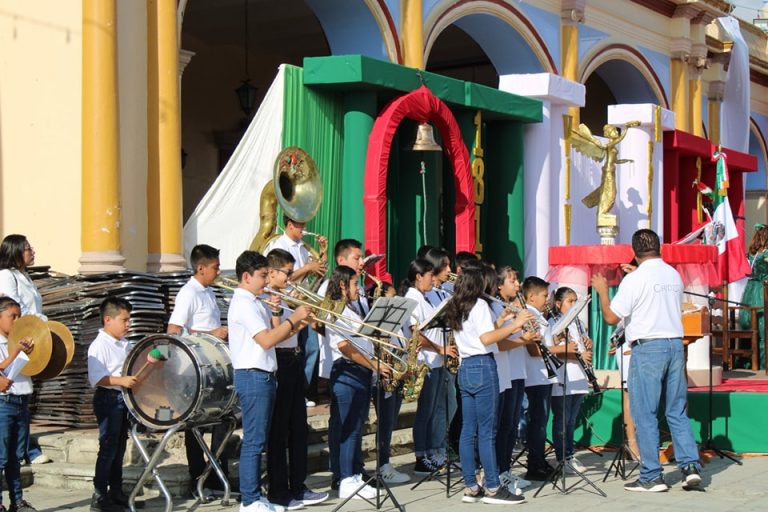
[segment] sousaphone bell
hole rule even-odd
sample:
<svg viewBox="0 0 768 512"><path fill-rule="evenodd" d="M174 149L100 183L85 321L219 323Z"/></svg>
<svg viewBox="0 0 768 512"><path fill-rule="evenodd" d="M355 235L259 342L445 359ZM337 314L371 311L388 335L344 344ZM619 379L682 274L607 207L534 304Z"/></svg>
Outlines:
<svg viewBox="0 0 768 512"><path fill-rule="evenodd" d="M14 349L21 339L31 338L35 345L28 355L29 361L21 371L22 374L38 379L51 379L58 376L72 361L75 347L72 335L68 328L62 323L55 321L45 321L34 315L26 315L17 320L14 324L8 339L9 351Z"/></svg>

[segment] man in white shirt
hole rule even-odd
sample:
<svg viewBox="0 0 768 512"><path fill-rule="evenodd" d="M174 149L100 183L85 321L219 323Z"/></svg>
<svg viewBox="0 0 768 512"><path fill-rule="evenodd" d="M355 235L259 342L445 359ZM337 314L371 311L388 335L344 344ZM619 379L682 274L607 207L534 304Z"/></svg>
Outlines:
<svg viewBox="0 0 768 512"><path fill-rule="evenodd" d="M215 293L211 287L220 273L219 250L204 244L194 246L189 257L194 274L190 279L179 291L175 299L175 304L167 328L168 334L184 334L207 333L226 341L228 332L226 327L221 326L221 313L216 301ZM192 483L192 493L196 492L196 481L203 474L206 464L203 451L192 434L188 430L185 434L185 445L189 472ZM200 497L203 501L213 498L210 489L222 487L217 476L211 471L204 488L205 496ZM226 434L225 427L214 427L212 433L211 450L215 452ZM220 462L225 475L228 475L228 459L224 453Z"/></svg>
<svg viewBox="0 0 768 512"><path fill-rule="evenodd" d="M313 273L317 274L319 280L326 274L327 270L326 262L311 260L309 252L303 239L306 223L296 221L284 215L283 222L285 229L283 235L268 244L263 250L264 254L268 254L274 249L283 249L290 253L295 261L291 280L297 282L309 274ZM319 343L317 334L310 326L298 333L298 342L304 356L305 392L309 396L312 384L319 355ZM317 241L321 248L327 248L327 238L318 235ZM317 404L307 397L305 401L308 408Z"/></svg>
<svg viewBox="0 0 768 512"><path fill-rule="evenodd" d="M669 489L663 478L663 471L659 461L659 435L657 413L662 392L665 398L665 414L672 436L676 461L682 472L684 487L696 487L701 483L699 455L687 414L687 380L685 369L681 307L684 286L678 272L661 259L659 236L651 230L643 229L633 233L632 246L638 265L637 269L625 276L612 300L608 297L608 282L600 273L592 277L592 288L599 294L601 310L605 321L613 326L623 319L627 343L632 347L628 383L631 414L636 426L636 433L641 459L640 479L624 486L629 491L662 492Z"/></svg>

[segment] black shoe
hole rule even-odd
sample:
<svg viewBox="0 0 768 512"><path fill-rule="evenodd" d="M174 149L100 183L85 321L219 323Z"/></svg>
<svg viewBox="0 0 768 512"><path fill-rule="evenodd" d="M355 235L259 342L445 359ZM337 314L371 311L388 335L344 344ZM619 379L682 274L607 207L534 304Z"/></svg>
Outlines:
<svg viewBox="0 0 768 512"><path fill-rule="evenodd" d="M669 490L669 486L664 482L663 477L660 476L651 481L644 482L639 479L633 482L625 484L624 489L628 491L645 492L665 492Z"/></svg>
<svg viewBox="0 0 768 512"><path fill-rule="evenodd" d="M118 493L109 493L109 497L114 504L121 506L124 508L129 508L129 496L125 494L122 491ZM135 501L134 504L136 509L142 509L145 507L145 503L142 501Z"/></svg>
<svg viewBox="0 0 768 512"><path fill-rule="evenodd" d="M554 470L554 468L548 467L547 468L529 469L526 473L524 477L525 480L534 481L546 481L550 476Z"/></svg>
<svg viewBox="0 0 768 512"><path fill-rule="evenodd" d="M14 503L11 504L7 512L37 512L35 508L31 504L25 500L21 500L20 502Z"/></svg>
<svg viewBox="0 0 768 512"><path fill-rule="evenodd" d="M106 495L102 495L94 493L91 500L90 507L90 512L124 512L124 507L113 502L110 497Z"/></svg>
<svg viewBox="0 0 768 512"><path fill-rule="evenodd" d="M340 482L340 477L332 477L331 488L331 490L337 491L339 490Z"/></svg>
<svg viewBox="0 0 768 512"><path fill-rule="evenodd" d="M683 477L683 483L685 487L693 488L698 487L701 482L700 472L695 464L691 463L682 468L681 470Z"/></svg>
<svg viewBox="0 0 768 512"><path fill-rule="evenodd" d="M491 493L490 491L486 490L484 495L481 499L482 502L486 504L493 504L506 505L521 504L525 502L526 500L522 494L518 495L510 492L507 487L502 486L498 488L495 493Z"/></svg>
<svg viewBox="0 0 768 512"><path fill-rule="evenodd" d="M437 471L440 469L430 458L425 456L418 459L415 465L414 470L415 474L427 475Z"/></svg>

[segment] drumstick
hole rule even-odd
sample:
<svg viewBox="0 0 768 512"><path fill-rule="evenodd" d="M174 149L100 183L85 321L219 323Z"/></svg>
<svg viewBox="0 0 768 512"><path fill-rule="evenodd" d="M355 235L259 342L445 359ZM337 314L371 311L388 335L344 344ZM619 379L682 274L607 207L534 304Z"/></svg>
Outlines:
<svg viewBox="0 0 768 512"><path fill-rule="evenodd" d="M138 380L144 371L148 367L155 364L155 363L167 360L167 358L158 348L154 348L147 354L147 360L144 364L135 375Z"/></svg>

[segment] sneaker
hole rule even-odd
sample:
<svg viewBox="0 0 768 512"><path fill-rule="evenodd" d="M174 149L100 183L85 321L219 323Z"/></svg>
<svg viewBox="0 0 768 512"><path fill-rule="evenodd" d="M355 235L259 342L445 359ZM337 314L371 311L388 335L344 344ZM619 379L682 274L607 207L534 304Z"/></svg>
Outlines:
<svg viewBox="0 0 768 512"><path fill-rule="evenodd" d="M269 503L273 506L280 506L289 511L302 509L305 508L304 503L298 500L291 498L287 498L283 499L278 499L270 500Z"/></svg>
<svg viewBox="0 0 768 512"><path fill-rule="evenodd" d="M683 476L683 482L685 487L698 487L701 482L700 472L695 464L691 463L680 469Z"/></svg>
<svg viewBox="0 0 768 512"><path fill-rule="evenodd" d="M524 503L526 500L522 494L519 495L511 493L505 486L501 486L494 492L487 490L485 492L485 496L480 500L486 504L511 505Z"/></svg>
<svg viewBox="0 0 768 512"><path fill-rule="evenodd" d="M476 491L469 487L465 488L463 497L462 498L462 502L469 503L477 503L481 501L484 495L483 488L478 485Z"/></svg>
<svg viewBox="0 0 768 512"><path fill-rule="evenodd" d="M524 489L530 486L531 486L531 482L519 476L519 475L512 474L510 470L510 475L511 479L515 481L516 483L517 488L522 489Z"/></svg>
<svg viewBox="0 0 768 512"><path fill-rule="evenodd" d="M571 467L580 473L583 473L587 471L587 468L574 456L572 456L569 460Z"/></svg>
<svg viewBox="0 0 768 512"><path fill-rule="evenodd" d="M196 499L203 503L209 503L214 501L215 499L214 493L212 489L205 487L203 488L202 495L198 495L197 489L196 485L193 485L191 491L192 496Z"/></svg>
<svg viewBox="0 0 768 512"><path fill-rule="evenodd" d="M665 492L669 490L669 486L664 482L663 477L660 476L651 481L645 482L638 480L624 485L624 489L628 491L647 492Z"/></svg>
<svg viewBox="0 0 768 512"><path fill-rule="evenodd" d="M439 455L434 455L430 456L430 460L432 461L434 465L440 469L444 469L447 464L447 460L446 456L442 454L437 454Z"/></svg>
<svg viewBox="0 0 768 512"><path fill-rule="evenodd" d="M29 462L32 464L43 464L50 463L53 461L46 454L42 453L36 457L32 460Z"/></svg>
<svg viewBox="0 0 768 512"><path fill-rule="evenodd" d="M14 503L11 504L7 512L37 512L35 508L31 504L25 500L21 500L20 502Z"/></svg>
<svg viewBox="0 0 768 512"><path fill-rule="evenodd" d="M376 498L376 489L368 485L363 485L363 480L361 475L355 475L341 480L339 488L339 498L342 499L350 498L355 499L366 499L371 500Z"/></svg>
<svg viewBox="0 0 768 512"><path fill-rule="evenodd" d="M379 473L383 481L389 484L397 484L404 483L410 481L410 476L404 473L397 471L391 464L387 463L380 467Z"/></svg>
<svg viewBox="0 0 768 512"><path fill-rule="evenodd" d="M543 469L538 469L528 470L525 475L525 479L531 481L547 481L552 472L550 469Z"/></svg>
<svg viewBox="0 0 768 512"><path fill-rule="evenodd" d="M265 507L268 512L285 512L285 507L279 504L273 503L263 496L262 496L258 502L255 503L260 503L262 507Z"/></svg>
<svg viewBox="0 0 768 512"><path fill-rule="evenodd" d="M90 504L90 512L123 512L124 510L123 506L114 503L109 496L95 493L92 496Z"/></svg>
<svg viewBox="0 0 768 512"><path fill-rule="evenodd" d="M323 492L316 492L304 487L303 491L302 491L294 496L295 499L302 502L306 506L310 506L319 504L325 502L329 497L329 493Z"/></svg>
<svg viewBox="0 0 768 512"><path fill-rule="evenodd" d="M317 405L316 402L305 398L305 404L307 408L315 407Z"/></svg>
<svg viewBox="0 0 768 512"><path fill-rule="evenodd" d="M508 470L498 475L499 479L502 486L507 488L512 494L518 495L522 495L522 489L518 487L516 479L512 477Z"/></svg>
<svg viewBox="0 0 768 512"><path fill-rule="evenodd" d="M332 479L330 488L334 491L338 491L339 490L340 482L340 478L338 477L333 476Z"/></svg>
<svg viewBox="0 0 768 512"><path fill-rule="evenodd" d="M440 470L440 468L428 457L424 456L419 459L416 463L414 469L414 473L422 475L427 475Z"/></svg>
<svg viewBox="0 0 768 512"><path fill-rule="evenodd" d="M270 503L266 498L263 497L258 500L246 506L241 503L240 508L240 512L284 512L285 509L282 506Z"/></svg>

